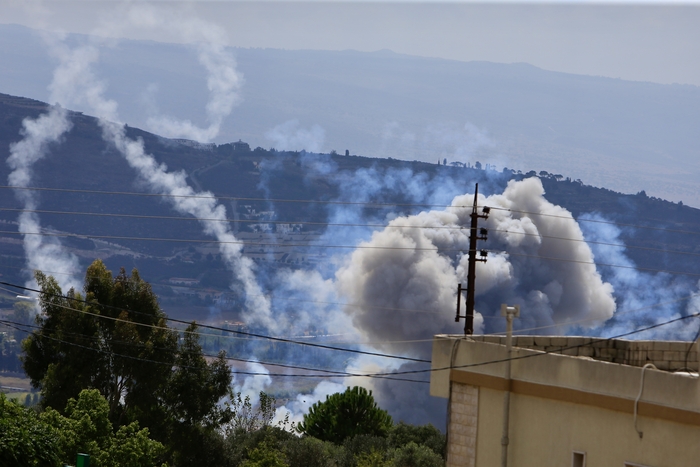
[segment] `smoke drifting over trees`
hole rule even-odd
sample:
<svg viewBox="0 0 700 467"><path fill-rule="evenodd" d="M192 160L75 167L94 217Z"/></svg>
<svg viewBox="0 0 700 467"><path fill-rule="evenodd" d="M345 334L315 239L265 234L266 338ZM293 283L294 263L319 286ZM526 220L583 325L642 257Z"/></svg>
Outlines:
<svg viewBox="0 0 700 467"><path fill-rule="evenodd" d="M218 242L221 256L230 273L230 288L244 303L243 316L248 323L276 335L303 331L316 324L330 334L341 334L356 347L428 358L432 334L460 332L454 321L457 283L466 283L469 215L473 201L471 183L440 171L430 174L405 169L364 168L352 171L339 170L330 157L302 152L293 162L306 171L306 180L319 179L335 188L338 204L328 203L328 229L306 251L328 259L314 268L268 268L256 264L242 252L243 246L230 228L225 206L209 191L195 190L185 172L172 171L147 151L144 141L129 136L128 129L120 122L116 102L105 97L105 84L91 71L99 58L101 44L68 45L59 38L47 36L47 45L59 63L50 90L60 104L85 106L98 117L103 139L127 161L142 188L153 194L166 195L170 207L181 215L195 217L208 237ZM479 195L477 205L491 207L490 217L480 225L489 230L489 239L482 246L489 250L488 262L477 265L477 301L476 332L501 332L505 323L497 316L501 303L521 304L522 316L515 324L516 330L546 334L577 332L603 335L621 327L615 314L620 302L629 310L658 303L661 294L644 289L645 280L681 298L696 286L661 275L626 274L596 266L599 257L634 268L634 264L619 249L591 248L585 241L596 237L608 243L616 241L618 233L589 225L585 233L569 211L548 201L540 178L507 181L492 171L484 171L488 196ZM238 99L243 80L232 59L221 46L219 33L196 19L160 18L137 6L119 19L137 27L180 27L187 38L204 39L198 49L200 61L208 73L207 128L160 115L150 121L154 127L168 135L211 141ZM13 171L8 182L17 187L31 186L32 168L71 127L70 114L56 105L39 118L24 120L23 140L12 146L9 163ZM377 399L399 419L414 421L441 418L440 402L427 402L414 411L415 399L428 396L424 385L375 379L371 384ZM77 260L57 242L25 234L25 248L28 268L64 272L78 271ZM322 146L325 132L319 125L304 131L294 119L269 130L266 137L285 148L316 150ZM311 394L300 396L279 413L297 419L315 400L348 385L357 384L361 377L335 378L320 383ZM351 373L428 369L424 362L401 365L382 357L345 358L344 369ZM40 230L37 213L24 212L20 216L20 231L28 234ZM266 374L256 380L248 379L234 383L248 392L265 388L272 380ZM264 174L278 169L287 155L278 154L278 159L254 167ZM27 192L17 190L26 210L36 210L39 200ZM663 318L688 311L676 306L664 309ZM306 304L298 306L270 297L274 293ZM364 203L381 204L370 212ZM343 247L329 254L327 245ZM615 328L604 327L612 317ZM474 144L491 144L479 138ZM464 134L477 133L468 127ZM405 203L391 202L398 197Z"/></svg>

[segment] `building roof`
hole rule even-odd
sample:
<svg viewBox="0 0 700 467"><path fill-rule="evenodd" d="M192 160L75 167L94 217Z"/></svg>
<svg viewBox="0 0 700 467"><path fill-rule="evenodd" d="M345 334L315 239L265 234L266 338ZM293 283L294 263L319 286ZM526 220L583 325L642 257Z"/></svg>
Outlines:
<svg viewBox="0 0 700 467"><path fill-rule="evenodd" d="M586 357L596 360L633 366L642 367L650 362L659 370L670 371L698 371L698 349L694 346L694 342L678 341L610 339L591 337L563 336L513 336L512 346L517 347L570 356ZM476 335L469 337L475 341L505 345L506 336L496 335L490 335L482 336ZM448 337L463 338L463 335Z"/></svg>
<svg viewBox="0 0 700 467"><path fill-rule="evenodd" d="M512 366L511 380L503 379L508 358L504 336L436 335L433 342L431 384L430 395L448 398L450 381L494 389L509 387L516 392L521 390L557 394L565 399L586 398L595 397L617 409L631 410L639 393L643 367L649 362L657 368L647 368L644 383L644 401L655 411L679 411L695 425L700 425L700 396L697 373L684 371L684 368L698 369L697 352L690 342L606 340L584 337L514 336L514 346L510 359Z"/></svg>

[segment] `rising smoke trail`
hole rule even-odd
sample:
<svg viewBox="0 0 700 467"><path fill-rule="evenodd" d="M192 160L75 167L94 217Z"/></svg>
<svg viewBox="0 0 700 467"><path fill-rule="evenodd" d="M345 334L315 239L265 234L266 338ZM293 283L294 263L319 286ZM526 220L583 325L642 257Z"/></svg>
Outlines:
<svg viewBox="0 0 700 467"><path fill-rule="evenodd" d="M111 144L123 155L130 166L136 170L140 179L151 192L166 195L174 209L180 213L194 216L199 219L205 233L217 239L223 259L242 287L245 297L246 317L251 324L260 324L273 331L277 329L277 323L271 317L269 299L262 291L256 280L254 262L241 254L242 245L229 229L225 209L210 192L197 193L186 183L186 174L182 172L169 172L164 164L157 163L152 155L146 153L143 141L130 139L127 135L125 126L121 123L117 111L117 103L104 97L105 85L97 79L92 70L92 66L99 57L99 49L91 44L79 46L72 49L59 40L52 43L52 49L60 64L53 83L53 92L63 98L64 102L85 106L98 117L105 141ZM231 61L221 64L216 61L224 53L219 42L210 46L201 45L205 52L202 56L210 76L211 101L208 109L216 119L200 136L204 135L208 138L218 131L219 118L223 118L230 111L234 101L233 90L240 82L236 71L230 69ZM203 38L219 37L211 34L217 30L194 18L170 22L170 27L181 27L187 37L200 33ZM154 10L136 7L126 16L139 25L164 24L161 19L155 16ZM181 128L195 128L184 124ZM71 73L58 73L67 69ZM224 102L214 103L218 98Z"/></svg>
<svg viewBox="0 0 700 467"><path fill-rule="evenodd" d="M37 209L39 202L37 194L28 190L16 189L15 194L25 210L18 216L18 230L23 233L23 243L28 269L33 270L66 272L57 279L63 289L73 288L80 290L80 280L76 278L79 273L79 263L77 257L64 249L58 239L35 234L43 234L38 215L32 211ZM59 143L63 136L71 127L66 110L57 105L50 107L48 111L35 119L27 118L23 121L22 133L25 138L10 146L10 155L7 162L12 170L8 177L8 185L20 188L32 187L33 165L47 154L52 143ZM35 281L31 278L27 283L28 287L36 287Z"/></svg>
<svg viewBox="0 0 700 467"><path fill-rule="evenodd" d="M12 145L7 163L13 169L8 178L8 183L13 186L24 187L30 186L33 174L32 166L47 154L51 145L61 142L62 137L72 128L68 112L57 104L36 119L24 119L23 124L23 140ZM49 88L52 102L72 102L79 96L88 101L93 101L95 92L101 92L103 86L90 74L90 66L97 58L97 51L92 47L83 47L72 50L63 45L61 38L46 34L42 35L52 55L59 59L59 65L55 70ZM82 282L78 277L80 273L79 261L76 257L65 250L58 240L31 234L41 232L40 222L37 214L25 211L19 217L19 230L30 234L24 236L24 247L29 269L63 273L57 280L63 289L74 288L80 291ZM36 209L38 205L38 198L33 192L25 190L16 190L16 195L27 211ZM90 91L83 95L76 92L87 82L91 83Z"/></svg>
<svg viewBox="0 0 700 467"><path fill-rule="evenodd" d="M199 142L210 142L218 135L224 119L229 116L234 107L240 100L239 91L243 83L243 76L237 72L235 59L225 47L226 32L216 25L204 21L186 11L158 8L152 5L130 4L118 12L99 28L99 33L118 38L127 28L146 29L150 31L177 32L186 42L195 44L198 60L207 72L207 87L209 91L209 99L206 105L206 111L208 126L200 127L189 120L180 120L164 115L151 116L147 121L150 130L162 136L192 139Z"/></svg>

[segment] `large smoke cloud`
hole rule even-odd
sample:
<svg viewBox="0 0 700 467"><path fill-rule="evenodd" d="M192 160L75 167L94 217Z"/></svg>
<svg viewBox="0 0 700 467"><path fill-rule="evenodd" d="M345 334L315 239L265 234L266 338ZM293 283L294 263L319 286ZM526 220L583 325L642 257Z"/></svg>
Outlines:
<svg viewBox="0 0 700 467"><path fill-rule="evenodd" d="M587 326L594 326L612 317L615 310L612 286L602 280L595 266L592 251L584 241L582 232L568 211L547 201L539 178L511 181L502 194L478 198L478 205L492 207L489 219L481 224L489 229L489 240L480 245L492 251L486 263L477 265L477 312L487 318L484 322L477 317L475 332L500 330L499 320L488 319L496 316L501 303L522 305L522 316L517 325L543 333L565 332L570 324L585 318ZM425 338L437 333L455 331L456 284L465 282L472 194L455 197L449 209L425 211L415 215L394 218L383 230L373 233L371 239L362 243L336 275L339 290L350 302L366 306L347 309L357 327L375 341ZM410 316L398 310L416 310ZM374 306L384 307L379 312Z"/></svg>

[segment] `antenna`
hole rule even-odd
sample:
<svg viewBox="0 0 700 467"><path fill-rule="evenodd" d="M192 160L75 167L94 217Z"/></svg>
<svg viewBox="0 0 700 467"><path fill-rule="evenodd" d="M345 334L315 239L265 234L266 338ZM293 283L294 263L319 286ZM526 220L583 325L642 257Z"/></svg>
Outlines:
<svg viewBox="0 0 700 467"><path fill-rule="evenodd" d="M488 253L486 250L481 250L479 259L477 256L477 241L482 240L486 241L488 232L486 228L478 229L478 219L488 219L490 208L486 206L482 209L482 214L478 213L477 199L478 197L478 182L475 187L472 213L470 215L471 220L469 242L468 261L467 290L466 312L465 316L460 316L461 295L463 290L461 284L458 284L457 299L457 311L455 321L458 323L460 318L465 318L465 324L464 331L465 335L469 335L473 334L473 322L475 298L475 274L476 262L486 262Z"/></svg>

